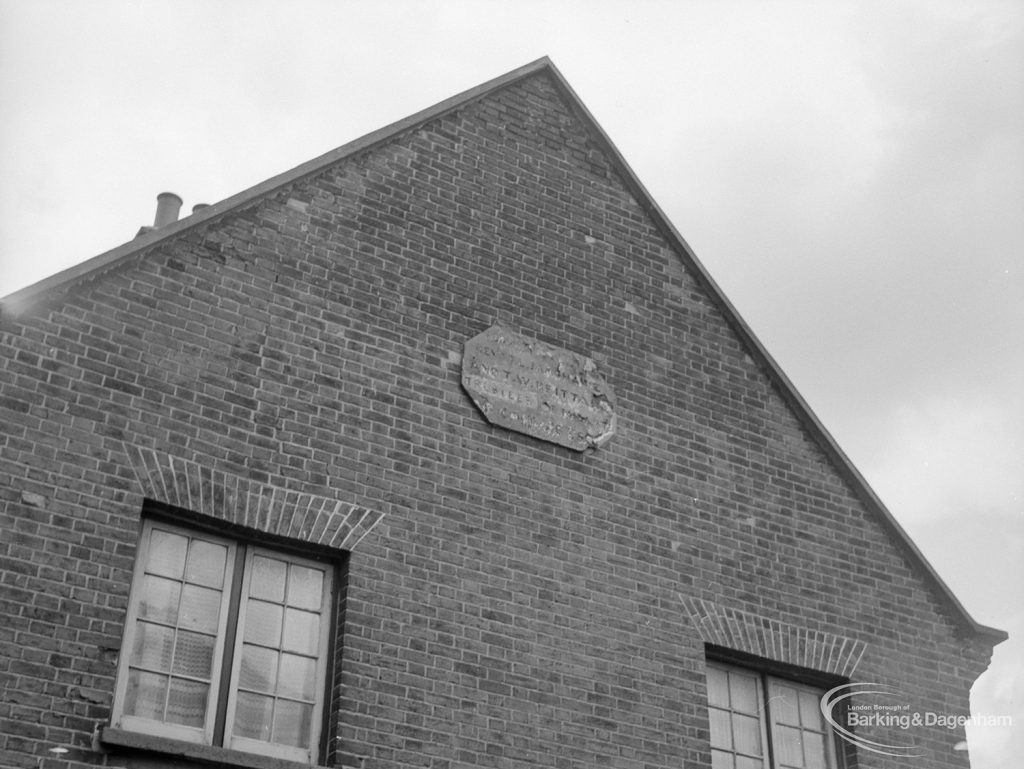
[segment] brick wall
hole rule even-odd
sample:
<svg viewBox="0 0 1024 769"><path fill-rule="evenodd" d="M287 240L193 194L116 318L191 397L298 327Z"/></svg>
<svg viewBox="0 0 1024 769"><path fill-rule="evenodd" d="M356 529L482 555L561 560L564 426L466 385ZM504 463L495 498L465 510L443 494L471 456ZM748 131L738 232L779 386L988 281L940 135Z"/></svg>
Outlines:
<svg viewBox="0 0 1024 769"><path fill-rule="evenodd" d="M143 497L159 495L160 462L209 468L224 489L267 489L285 499L318 499L373 518L349 559L334 757L350 767L672 767L708 765L704 648L720 642L796 664L816 661L806 638L858 649L833 672L897 685L926 710L967 714L969 686L987 664L990 647L961 633L931 589L823 454L648 215L550 80L541 73L496 91L179 235L53 296L46 306L5 322L0 375L0 495L4 526L0 604L0 763L16 767L125 766L126 755L93 753L89 739L96 723L107 723ZM487 424L459 384L462 343L495 323L599 361L617 395L618 433L604 448L582 454ZM941 728L914 733L932 768L967 765L952 746L963 734ZM225 495L203 514L247 524ZM862 752L859 767L898 767L900 761ZM769 627L760 642L742 628ZM275 523L289 537L301 527Z"/></svg>

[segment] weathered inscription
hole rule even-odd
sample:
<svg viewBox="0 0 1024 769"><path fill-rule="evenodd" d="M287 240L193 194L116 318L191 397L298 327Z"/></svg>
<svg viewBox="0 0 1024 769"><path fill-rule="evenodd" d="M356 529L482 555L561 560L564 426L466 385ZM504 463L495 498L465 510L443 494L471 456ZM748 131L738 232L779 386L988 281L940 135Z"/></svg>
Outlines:
<svg viewBox="0 0 1024 769"><path fill-rule="evenodd" d="M462 367L462 385L489 422L579 451L603 445L613 436L615 429L614 395L610 386L601 375L596 364L589 358L527 337L500 326L494 326L465 343Z"/></svg>

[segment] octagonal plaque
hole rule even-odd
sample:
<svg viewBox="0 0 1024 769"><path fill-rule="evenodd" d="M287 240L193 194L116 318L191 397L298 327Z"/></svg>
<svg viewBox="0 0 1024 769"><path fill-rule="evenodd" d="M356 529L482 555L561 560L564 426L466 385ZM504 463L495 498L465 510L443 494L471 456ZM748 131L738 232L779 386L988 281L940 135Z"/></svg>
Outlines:
<svg viewBox="0 0 1024 769"><path fill-rule="evenodd" d="M578 451L603 445L614 435L616 423L614 396L611 387L601 375L595 362L589 358L527 337L502 326L493 326L465 343L462 364L462 385L488 422Z"/></svg>

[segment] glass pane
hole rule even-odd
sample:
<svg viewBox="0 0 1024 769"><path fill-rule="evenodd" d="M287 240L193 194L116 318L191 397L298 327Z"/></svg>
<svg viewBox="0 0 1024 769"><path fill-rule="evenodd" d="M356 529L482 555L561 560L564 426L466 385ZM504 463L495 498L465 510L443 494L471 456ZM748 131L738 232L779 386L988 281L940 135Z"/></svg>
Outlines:
<svg viewBox="0 0 1024 769"><path fill-rule="evenodd" d="M827 769L827 754L826 749L825 736L819 733L804 731L803 736L805 762L807 769Z"/></svg>
<svg viewBox="0 0 1024 769"><path fill-rule="evenodd" d="M168 677L132 669L129 673L125 699L124 714L159 720L163 720Z"/></svg>
<svg viewBox="0 0 1024 769"><path fill-rule="evenodd" d="M310 727L312 716L312 706L304 704L279 700L276 707L274 729L274 742L304 748L309 748Z"/></svg>
<svg viewBox="0 0 1024 769"><path fill-rule="evenodd" d="M709 708L710 735L710 742L711 746L728 750L732 750L732 733L730 716L728 712L714 708Z"/></svg>
<svg viewBox="0 0 1024 769"><path fill-rule="evenodd" d="M746 713L755 714L760 713L760 704L758 700L758 679L754 676L733 670L729 672L729 686L732 709Z"/></svg>
<svg viewBox="0 0 1024 769"><path fill-rule="evenodd" d="M187 584L182 587L182 596L179 627L212 634L217 632L222 595L220 591Z"/></svg>
<svg viewBox="0 0 1024 769"><path fill-rule="evenodd" d="M320 641L320 615L293 609L286 609L285 614L283 649L313 656L317 655Z"/></svg>
<svg viewBox="0 0 1024 769"><path fill-rule="evenodd" d="M214 588L220 589L223 585L227 552L227 548L219 544L194 539L189 550L185 572L186 581Z"/></svg>
<svg viewBox="0 0 1024 769"><path fill-rule="evenodd" d="M273 706L273 698L244 692L239 692L237 697L233 735L264 741L270 741Z"/></svg>
<svg viewBox="0 0 1024 769"><path fill-rule="evenodd" d="M711 754L712 760L711 765L712 769L733 769L734 767L732 754L716 750L712 750Z"/></svg>
<svg viewBox="0 0 1024 769"><path fill-rule="evenodd" d="M736 751L749 755L758 756L762 755L760 723L757 718L733 713L732 723L733 727L733 735Z"/></svg>
<svg viewBox="0 0 1024 769"><path fill-rule="evenodd" d="M797 691L793 688L773 681L772 685L770 707L773 719L779 723L794 725L799 725L798 704L798 698Z"/></svg>
<svg viewBox="0 0 1024 769"><path fill-rule="evenodd" d="M149 619L172 625L176 624L177 620L181 585L177 581L146 575L143 580L142 593L139 604L139 618L144 619Z"/></svg>
<svg viewBox="0 0 1024 769"><path fill-rule="evenodd" d="M822 717L820 711L820 699L818 695L808 691L799 691L800 723L805 726L816 729L822 729Z"/></svg>
<svg viewBox="0 0 1024 769"><path fill-rule="evenodd" d="M277 648L281 645L281 637L282 607L260 601L250 600L246 607L246 612L244 638L248 642L256 643Z"/></svg>
<svg viewBox="0 0 1024 769"><path fill-rule="evenodd" d="M204 727L208 689L208 685L187 680L172 678L170 684L170 689L168 699L166 721L187 726Z"/></svg>
<svg viewBox="0 0 1024 769"><path fill-rule="evenodd" d="M728 708L729 704L728 699L728 680L727 673L720 669L713 667L708 667L707 672L707 680L708 700L710 705Z"/></svg>
<svg viewBox="0 0 1024 769"><path fill-rule="evenodd" d="M764 765L763 761L761 759L742 756L736 756L736 769L762 769Z"/></svg>
<svg viewBox="0 0 1024 769"><path fill-rule="evenodd" d="M803 767L803 758L801 746L801 732L797 729L785 726L778 726L773 733L776 755L779 763L790 766Z"/></svg>
<svg viewBox="0 0 1024 769"><path fill-rule="evenodd" d="M151 533L146 572L181 579L184 572L185 559L188 545L188 537L154 528Z"/></svg>
<svg viewBox="0 0 1024 769"><path fill-rule="evenodd" d="M252 559L250 591L250 597L283 603L286 571L287 566L284 562L257 555Z"/></svg>
<svg viewBox="0 0 1024 769"><path fill-rule="evenodd" d="M290 568L288 584L288 604L296 607L319 611L322 603L323 574L321 570L293 564Z"/></svg>
<svg viewBox="0 0 1024 769"><path fill-rule="evenodd" d="M155 671L170 672L174 646L175 632L173 628L142 622L137 622L132 645L131 665L147 668Z"/></svg>
<svg viewBox="0 0 1024 769"><path fill-rule="evenodd" d="M244 643L239 672L239 687L269 693L274 693L276 687L277 679L278 653L272 650Z"/></svg>
<svg viewBox="0 0 1024 769"><path fill-rule="evenodd" d="M209 680L212 674L212 667L215 636L179 631L174 658L173 673Z"/></svg>
<svg viewBox="0 0 1024 769"><path fill-rule="evenodd" d="M315 700L316 676L316 660L308 657L302 657L283 653L281 661L281 673L277 692L279 696L310 701Z"/></svg>

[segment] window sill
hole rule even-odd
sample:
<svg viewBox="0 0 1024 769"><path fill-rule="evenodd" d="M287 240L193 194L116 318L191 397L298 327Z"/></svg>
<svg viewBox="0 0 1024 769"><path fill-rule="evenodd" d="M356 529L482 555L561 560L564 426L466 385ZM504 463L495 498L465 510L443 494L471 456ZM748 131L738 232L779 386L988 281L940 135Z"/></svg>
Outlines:
<svg viewBox="0 0 1024 769"><path fill-rule="evenodd" d="M103 727L100 732L99 741L104 747L161 754L167 756L226 767L238 767L244 769L325 769L323 767L282 759L168 738L154 736L112 727Z"/></svg>

